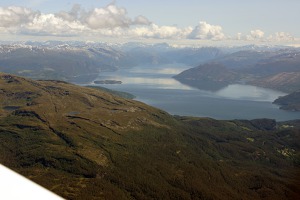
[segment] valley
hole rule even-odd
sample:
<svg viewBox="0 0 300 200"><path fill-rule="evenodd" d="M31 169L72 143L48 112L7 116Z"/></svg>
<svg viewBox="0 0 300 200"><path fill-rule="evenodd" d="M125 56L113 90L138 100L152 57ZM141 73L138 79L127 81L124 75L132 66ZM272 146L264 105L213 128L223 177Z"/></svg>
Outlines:
<svg viewBox="0 0 300 200"><path fill-rule="evenodd" d="M228 96L217 102L218 94L236 84L247 85L257 86L259 91L263 88L275 90L276 92L266 90L264 95L279 93L276 98L296 91L300 88L299 69L299 52L298 48L274 46L275 47L261 46L221 47L201 47L197 48L187 47L179 48L164 44L153 44L131 43L119 44L97 43L71 42L47 41L49 42L31 42L6 44L1 45L0 58L0 70L7 73L11 73L39 80L61 80L80 84L101 86L102 83L117 83L118 86L104 85L109 88L134 93L137 99L158 107L174 114L200 116L208 116L219 119L238 119L269 118L273 116L283 116L279 120L298 119L297 114L282 113L275 113L271 110L279 109L270 103L276 99L267 99L268 104L263 105L263 113L261 107L252 95L257 96L256 92L249 91L250 98L242 98L249 101L249 105L254 103L258 105L257 109L250 108L258 115L247 114L247 102L241 103L229 102L227 98L237 100L235 96ZM176 89L179 95L190 91L190 96L201 96L201 99L187 100L186 104L199 108L195 110L188 108L179 102L171 108L167 103L150 103L157 100L147 97L138 91L134 91L138 86L142 89L152 89L153 97L166 92L171 96L173 92L166 89ZM201 112L207 108L208 104L197 104L198 101L204 100L207 94L212 95L214 99L207 99L215 102L219 110L232 105L240 105L240 107L232 107L232 110L243 110L244 114L228 115L230 110L219 113ZM172 108L180 108L186 112L183 112ZM177 101L175 96L172 101ZM163 96L157 97L163 100Z"/></svg>
<svg viewBox="0 0 300 200"><path fill-rule="evenodd" d="M251 198L262 199L299 199L299 121L279 122L267 119L247 120L230 120L222 121L206 118L172 116L163 111L139 102L118 97L97 89L82 87L60 81L37 81L0 73L0 151L1 149L0 162L5 165L67 199L170 199L178 198L191 199L247 199Z"/></svg>

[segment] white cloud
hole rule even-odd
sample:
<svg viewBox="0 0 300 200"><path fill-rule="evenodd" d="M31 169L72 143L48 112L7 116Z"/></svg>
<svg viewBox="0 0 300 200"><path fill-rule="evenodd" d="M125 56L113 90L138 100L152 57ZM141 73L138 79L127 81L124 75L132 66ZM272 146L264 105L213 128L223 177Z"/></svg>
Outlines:
<svg viewBox="0 0 300 200"><path fill-rule="evenodd" d="M131 25L132 21L127 15L127 13L126 9L117 7L113 4L111 4L103 8L96 8L86 14L88 15L84 17L84 22L87 24L89 28L96 29L110 28L121 27L128 27Z"/></svg>
<svg viewBox="0 0 300 200"><path fill-rule="evenodd" d="M181 29L174 26L159 26L155 24L151 24L150 26L140 26L129 28L125 28L119 27L111 29L107 29L91 30L93 35L103 36L114 37L133 38L137 38L168 39L185 39L187 35L191 32L192 28L186 29Z"/></svg>
<svg viewBox="0 0 300 200"><path fill-rule="evenodd" d="M8 28L10 27L14 27L27 23L31 21L35 18L35 16L39 14L39 12L35 12L29 9L21 7L12 6L10 7L0 7L0 27L4 27Z"/></svg>
<svg viewBox="0 0 300 200"><path fill-rule="evenodd" d="M240 37L247 41L253 41L255 40L262 41L264 38L265 33L261 30L257 29L255 30L251 30L250 33L251 34L249 34L244 37L241 34Z"/></svg>
<svg viewBox="0 0 300 200"><path fill-rule="evenodd" d="M85 10L79 4L74 5L70 11L63 11L56 13L44 14L38 11L34 11L30 9L22 7L0 7L0 34L9 34L30 35L34 36L38 35L47 36L82 37L80 36L102 37L135 38L166 39L183 40L190 39L197 40L232 41L232 40L260 42L277 41L295 41L295 38L288 33L282 32L278 32L268 37L266 37L264 32L260 29L252 30L247 34L237 33L237 35L232 37L225 35L221 26L217 25L212 25L204 21L200 21L199 24L194 27L160 26L153 23L144 16L140 15L132 18L127 14L127 10L113 3L101 8L96 8L89 10Z"/></svg>
<svg viewBox="0 0 300 200"><path fill-rule="evenodd" d="M277 32L268 36L269 37L265 36L265 34L262 30L256 29L249 32L251 33L245 36L244 36L240 33L237 34L237 40L252 41L269 42L285 42L297 40L291 34L284 32Z"/></svg>
<svg viewBox="0 0 300 200"><path fill-rule="evenodd" d="M134 18L136 19L134 19L133 24L138 25L150 25L151 23L147 18L141 15L138 16Z"/></svg>
<svg viewBox="0 0 300 200"><path fill-rule="evenodd" d="M133 25L150 25L150 21L145 17L141 15L137 16L134 20L128 17L126 9L124 8L119 7L114 4L111 4L103 8L96 8L91 11L88 12L80 17L80 19L82 23L87 25L89 28L94 29L117 28L115 27L128 28Z"/></svg>
<svg viewBox="0 0 300 200"><path fill-rule="evenodd" d="M291 34L284 32L277 32L273 35L270 35L268 38L268 40L279 41L294 41L295 39Z"/></svg>
<svg viewBox="0 0 300 200"><path fill-rule="evenodd" d="M55 16L67 21L77 21L79 19L80 13L81 12L82 12L81 6L79 4L75 4L69 12L62 11L56 14L55 15Z"/></svg>
<svg viewBox="0 0 300 200"><path fill-rule="evenodd" d="M32 21L32 22L22 25L19 31L19 33L23 34L32 35L40 35L67 36L74 36L78 35L85 30L87 30L85 26L84 26L80 23L76 21L68 21L61 19L63 18L58 17L53 14L42 14L40 15L35 17Z"/></svg>
<svg viewBox="0 0 300 200"><path fill-rule="evenodd" d="M256 30L254 30L250 31L251 35L249 36L252 37L254 39L262 39L264 36L264 32L258 29Z"/></svg>
<svg viewBox="0 0 300 200"><path fill-rule="evenodd" d="M10 7L4 8L0 7L0 28L4 29L8 32L29 35L42 35L65 36L77 36L83 33L98 35L110 35L115 36L124 35L129 32L127 29L132 26L145 25L151 25L150 21L145 17L141 15L134 18L134 20L128 17L126 9L118 7L114 4L109 4L108 6L101 8L95 8L89 11L85 11L81 6L76 4L69 12L64 11L54 14L43 14L39 12L35 12L29 9L21 7Z"/></svg>
<svg viewBox="0 0 300 200"><path fill-rule="evenodd" d="M239 40L243 39L242 38L242 33L237 33L236 39Z"/></svg>
<svg viewBox="0 0 300 200"><path fill-rule="evenodd" d="M220 40L225 39L225 36L223 32L222 33L222 28L221 26L213 25L208 24L207 22L201 21L198 26L197 25L189 35L188 38L192 39L211 40Z"/></svg>
<svg viewBox="0 0 300 200"><path fill-rule="evenodd" d="M147 27L138 27L134 28L130 31L130 35L140 37L150 38L169 39L182 39L186 38L188 34L192 31L192 28L188 28L182 29L179 28L174 26L159 26L155 24L151 24L151 26Z"/></svg>

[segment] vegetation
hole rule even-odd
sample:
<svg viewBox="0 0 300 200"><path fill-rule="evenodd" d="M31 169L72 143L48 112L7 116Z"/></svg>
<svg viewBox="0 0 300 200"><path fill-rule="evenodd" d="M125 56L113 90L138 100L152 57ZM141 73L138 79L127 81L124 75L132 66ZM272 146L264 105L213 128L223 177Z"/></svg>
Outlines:
<svg viewBox="0 0 300 200"><path fill-rule="evenodd" d="M120 97L128 99L134 99L135 97L135 96L129 93L125 92L119 91L108 89L104 87L98 86L88 86L86 87L102 90L100 91L104 91L114 95Z"/></svg>
<svg viewBox="0 0 300 200"><path fill-rule="evenodd" d="M278 123L273 120L264 119L248 121L218 121L213 119L172 116L162 111L139 102L118 97L98 89L81 87L59 81L35 81L0 73L0 162L67 199L300 199L300 152L300 121L295 121Z"/></svg>

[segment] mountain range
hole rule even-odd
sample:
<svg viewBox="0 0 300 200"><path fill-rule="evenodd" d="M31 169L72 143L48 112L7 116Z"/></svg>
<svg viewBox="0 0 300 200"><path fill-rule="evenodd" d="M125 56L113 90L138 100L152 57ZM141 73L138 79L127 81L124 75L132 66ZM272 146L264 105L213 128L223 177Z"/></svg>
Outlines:
<svg viewBox="0 0 300 200"><path fill-rule="evenodd" d="M213 84L217 84L224 87L233 83L240 83L253 85L272 89L290 93L300 89L300 51L294 49L288 50L269 51L265 52L249 51L241 51L215 59L212 61L187 70L174 77L181 82L198 88L202 81L210 80ZM215 73L211 74L212 71L207 71L208 66ZM222 79L216 79L216 77L223 75ZM188 83L191 79L195 81ZM232 73L232 77L228 75Z"/></svg>
<svg viewBox="0 0 300 200"><path fill-rule="evenodd" d="M300 62L300 50L297 48L278 46L271 47L267 46L222 47L181 47L171 46L167 44L148 44L136 43L114 44L100 43L47 41L49 42L28 42L4 43L0 45L0 71L28 77L35 79L49 79L62 80L75 83L88 83L94 80L102 71L114 71L120 69L124 69L140 65L156 65L176 63L181 64L188 65L192 67L202 65L206 66L211 63L215 63L214 71L219 69L219 73L223 73L224 68L234 74L238 82L245 82L249 84L280 90L288 93L299 89L300 79L291 74L300 72L299 64ZM285 77L290 74L294 80L293 85L288 83L276 85L276 81L268 81L270 79L274 80L281 73L285 73ZM210 74L198 67L199 73L202 76L197 78L199 80L209 79ZM232 82L232 76L227 80L223 79L224 85ZM185 81L182 74L177 77L180 81ZM191 78L186 75L187 80Z"/></svg>

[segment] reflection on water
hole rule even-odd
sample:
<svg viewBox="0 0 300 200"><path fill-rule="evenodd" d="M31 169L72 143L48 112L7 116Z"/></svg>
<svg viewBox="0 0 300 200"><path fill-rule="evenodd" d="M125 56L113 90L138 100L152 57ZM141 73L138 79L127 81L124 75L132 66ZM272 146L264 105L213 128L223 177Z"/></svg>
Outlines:
<svg viewBox="0 0 300 200"><path fill-rule="evenodd" d="M179 73L184 70L190 68L189 66L174 64L172 69L172 65L162 66L140 66L129 69L125 69L114 72L109 72L101 73L96 80L115 80L122 81L123 84L113 85L105 85L107 88L131 93L135 96L137 100L141 101L153 106L163 109L172 114L180 115L199 116L211 117L218 119L243 119L266 118L276 119L281 121L295 119L300 119L300 112L291 112L280 110L277 106L271 103L278 97L285 95L284 93L259 87L237 84L230 85L216 91L212 91L196 89L185 85L173 79L174 73Z"/></svg>
<svg viewBox="0 0 300 200"><path fill-rule="evenodd" d="M137 73L146 73L150 74L148 73L155 74L161 74L176 75L182 72L184 70L180 69L169 68L166 68L162 69L135 69L130 72Z"/></svg>
<svg viewBox="0 0 300 200"><path fill-rule="evenodd" d="M171 77L189 68L189 66L183 65L175 65L171 68L172 65L163 65L161 66L142 66L136 67L129 69L125 69L114 72L108 72L100 74L97 79L102 80L117 80L122 81L123 85L138 85L141 87L167 89L180 89L189 90L194 88L182 84L176 80Z"/></svg>
<svg viewBox="0 0 300 200"><path fill-rule="evenodd" d="M214 93L218 96L225 98L235 99L244 100L263 101L267 101L272 102L280 96L282 96L286 95L286 93L258 87L249 85L233 84L232 84Z"/></svg>
<svg viewBox="0 0 300 200"><path fill-rule="evenodd" d="M129 84L137 84L151 86L156 88L167 89L183 89L187 90L192 89L191 87L181 84L176 80L171 78L150 78L132 77L128 77L126 78L122 78L123 82Z"/></svg>

